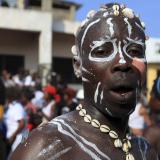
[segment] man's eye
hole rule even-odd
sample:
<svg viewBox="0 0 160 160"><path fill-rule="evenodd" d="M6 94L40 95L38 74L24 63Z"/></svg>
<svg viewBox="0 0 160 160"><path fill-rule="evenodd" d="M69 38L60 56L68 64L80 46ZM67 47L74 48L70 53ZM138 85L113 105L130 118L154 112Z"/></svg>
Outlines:
<svg viewBox="0 0 160 160"><path fill-rule="evenodd" d="M144 49L143 50L142 46L137 45L139 46L132 44L134 45L129 46L127 49L127 53L132 57L143 58L145 56Z"/></svg>
<svg viewBox="0 0 160 160"><path fill-rule="evenodd" d="M140 58L144 57L144 52L140 50L136 49L138 50L134 49L131 49L126 52L130 55L130 56Z"/></svg>
<svg viewBox="0 0 160 160"><path fill-rule="evenodd" d="M106 57L113 53L113 47L112 43L108 43L99 48L97 48L94 50L93 50L91 54L92 54L92 57L101 57L99 58L103 57L101 58Z"/></svg>

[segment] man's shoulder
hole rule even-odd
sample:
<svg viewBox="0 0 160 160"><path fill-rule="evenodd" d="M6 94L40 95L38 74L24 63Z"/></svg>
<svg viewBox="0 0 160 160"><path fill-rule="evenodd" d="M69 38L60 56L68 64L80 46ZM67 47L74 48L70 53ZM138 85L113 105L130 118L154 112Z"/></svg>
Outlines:
<svg viewBox="0 0 160 160"><path fill-rule="evenodd" d="M49 156L54 155L58 152L64 149L64 148L68 148L68 146L72 146L75 145L68 137L70 136L68 130L67 132L68 127L74 125L75 122L73 113L68 113L70 114L63 115L56 118L45 124L40 125L40 126L33 130L25 140L20 144L12 155L11 158L11 160L17 160L15 159L24 160L30 160L34 158L36 160L38 160L45 156L46 159L49 159ZM68 117L69 115L69 119Z"/></svg>

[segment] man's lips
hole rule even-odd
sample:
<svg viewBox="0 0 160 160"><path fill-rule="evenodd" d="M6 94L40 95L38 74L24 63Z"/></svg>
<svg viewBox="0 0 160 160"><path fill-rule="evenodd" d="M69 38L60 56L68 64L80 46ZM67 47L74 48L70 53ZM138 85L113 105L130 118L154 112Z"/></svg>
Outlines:
<svg viewBox="0 0 160 160"><path fill-rule="evenodd" d="M132 97L134 92L135 92L135 87L124 85L120 85L122 86L117 86L111 89L110 89L109 93L110 93L112 97L120 101L120 102L125 101L126 101Z"/></svg>
<svg viewBox="0 0 160 160"><path fill-rule="evenodd" d="M134 89L134 87L123 85L119 86L118 86L111 89L112 92L119 94L124 95L133 91Z"/></svg>

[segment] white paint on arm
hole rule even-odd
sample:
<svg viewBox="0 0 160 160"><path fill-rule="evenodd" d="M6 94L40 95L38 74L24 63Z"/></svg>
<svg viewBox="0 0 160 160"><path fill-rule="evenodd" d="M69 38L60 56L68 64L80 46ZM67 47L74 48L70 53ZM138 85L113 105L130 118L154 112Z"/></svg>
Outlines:
<svg viewBox="0 0 160 160"><path fill-rule="evenodd" d="M47 160L56 160L62 156L62 155L66 153L72 149L72 147L67 147L67 148L62 150L58 152L49 159Z"/></svg>
<svg viewBox="0 0 160 160"><path fill-rule="evenodd" d="M100 155L108 160L110 160L110 158L105 154L101 151L99 149L94 143L90 142L83 137L77 134L70 125L65 122L64 120L60 119L55 119L55 121L60 122L66 127L68 128L71 134L78 138L85 144L92 148Z"/></svg>
<svg viewBox="0 0 160 160"><path fill-rule="evenodd" d="M82 142L77 139L74 135L62 128L62 126L58 121L57 123L55 120L50 122L50 123L57 125L58 129L59 132L69 137L76 142L79 147L87 154L94 160L101 160L103 159L99 158L99 156L91 150L86 147ZM110 160L109 158L108 160Z"/></svg>

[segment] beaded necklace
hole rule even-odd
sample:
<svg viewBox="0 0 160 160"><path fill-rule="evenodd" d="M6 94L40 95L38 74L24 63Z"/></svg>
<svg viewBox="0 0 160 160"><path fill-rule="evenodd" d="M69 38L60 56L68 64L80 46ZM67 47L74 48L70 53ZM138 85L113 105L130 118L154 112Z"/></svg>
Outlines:
<svg viewBox="0 0 160 160"><path fill-rule="evenodd" d="M126 139L121 140L118 135L115 131L110 129L107 125L102 124L101 126L100 122L96 119L93 119L82 106L80 103L75 109L79 111L79 115L84 118L84 120L85 122L90 124L94 127L100 130L100 132L110 135L108 136L114 140L114 147L119 148L125 153L126 159L127 160L135 160L134 156L128 151L131 149L131 143L128 137L126 135Z"/></svg>

